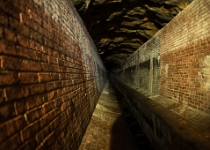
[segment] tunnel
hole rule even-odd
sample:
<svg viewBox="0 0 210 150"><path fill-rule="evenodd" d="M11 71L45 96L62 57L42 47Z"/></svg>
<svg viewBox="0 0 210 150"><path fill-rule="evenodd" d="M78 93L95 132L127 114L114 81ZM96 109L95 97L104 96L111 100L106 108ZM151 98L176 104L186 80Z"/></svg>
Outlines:
<svg viewBox="0 0 210 150"><path fill-rule="evenodd" d="M111 1L100 0L0 0L0 150L210 150L210 21L210 0L169 0L165 1L159 0L138 1L134 0L115 0ZM112 13L111 8L117 11ZM137 18L142 20L131 20ZM113 19L116 15L117 19Z"/></svg>

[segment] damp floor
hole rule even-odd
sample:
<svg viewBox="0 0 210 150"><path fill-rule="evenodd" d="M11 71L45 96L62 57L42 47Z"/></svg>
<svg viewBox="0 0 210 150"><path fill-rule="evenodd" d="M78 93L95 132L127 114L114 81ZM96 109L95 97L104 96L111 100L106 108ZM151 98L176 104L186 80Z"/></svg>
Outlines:
<svg viewBox="0 0 210 150"><path fill-rule="evenodd" d="M136 121L126 104L121 100L117 99L117 96L108 80L103 90L99 100L94 111L91 119L81 143L79 150L154 150L153 146L152 146L144 133Z"/></svg>

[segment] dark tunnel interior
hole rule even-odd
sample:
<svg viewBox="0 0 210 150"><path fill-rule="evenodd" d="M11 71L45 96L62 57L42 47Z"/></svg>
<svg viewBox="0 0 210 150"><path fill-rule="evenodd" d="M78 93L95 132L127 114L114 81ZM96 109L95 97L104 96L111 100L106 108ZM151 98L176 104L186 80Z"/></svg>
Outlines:
<svg viewBox="0 0 210 150"><path fill-rule="evenodd" d="M210 1L205 0L83 0L0 0L0 150L183 150L210 150L210 33L210 13Z"/></svg>

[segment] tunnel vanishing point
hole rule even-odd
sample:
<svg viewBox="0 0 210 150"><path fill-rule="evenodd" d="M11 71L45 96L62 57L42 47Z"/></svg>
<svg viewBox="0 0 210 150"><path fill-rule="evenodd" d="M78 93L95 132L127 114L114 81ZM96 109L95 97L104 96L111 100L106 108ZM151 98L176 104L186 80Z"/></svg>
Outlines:
<svg viewBox="0 0 210 150"><path fill-rule="evenodd" d="M95 34L94 26L90 29L88 17L81 19L71 0L0 0L0 150L77 150L80 144L98 100L108 77L117 93L123 96L132 113L154 147L158 150L210 150L210 0L194 0L182 11L160 29L155 28L156 33L151 35L149 29L145 32L145 37L142 36L143 31L132 31L135 40L125 37L127 30L120 28L120 38L117 30L111 36L116 40L109 39L108 48L106 41L98 36L99 28ZM115 51L111 57L122 59L121 54L116 52L117 47L128 54L129 46L125 44L117 45L118 42L127 41L134 41L138 47L133 46L131 51L124 62L109 63L109 53L112 49L113 42ZM169 7L165 5L171 3L170 9L177 0L171 0L159 4L160 8ZM149 9L151 14L155 7L154 2L161 2L161 0L151 0L153 7ZM108 1L116 4L124 1L122 0ZM94 3L90 0L85 3L84 7ZM98 43L92 40L91 36L102 43ZM119 22L110 27L117 28ZM138 35L143 38L142 42L138 40ZM133 15L140 13L139 9ZM129 25L129 19L126 19L127 25ZM131 3L136 0L127 0ZM146 24L147 29L151 24ZM104 57L99 57L104 53Z"/></svg>

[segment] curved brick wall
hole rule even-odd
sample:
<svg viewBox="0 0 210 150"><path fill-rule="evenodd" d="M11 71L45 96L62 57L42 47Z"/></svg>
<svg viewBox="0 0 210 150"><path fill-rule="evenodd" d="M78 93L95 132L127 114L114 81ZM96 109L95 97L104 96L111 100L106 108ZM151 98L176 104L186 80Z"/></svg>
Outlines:
<svg viewBox="0 0 210 150"><path fill-rule="evenodd" d="M96 51L96 49L83 24L70 0L54 0L50 1L38 0L8 0L4 1L0 1L0 150L35 149L51 149L55 150L68 149L77 149L86 128L106 79L106 71Z"/></svg>

